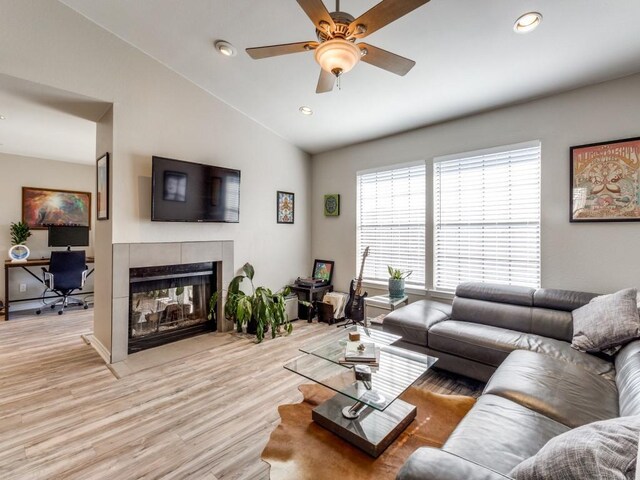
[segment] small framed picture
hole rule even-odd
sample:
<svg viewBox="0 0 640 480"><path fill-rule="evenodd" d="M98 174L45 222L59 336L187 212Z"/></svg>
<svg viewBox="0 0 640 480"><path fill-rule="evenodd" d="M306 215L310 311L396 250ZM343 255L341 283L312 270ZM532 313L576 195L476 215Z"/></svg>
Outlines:
<svg viewBox="0 0 640 480"><path fill-rule="evenodd" d="M334 261L314 259L313 276L314 279L320 279L324 281L328 284L331 284L333 273Z"/></svg>
<svg viewBox="0 0 640 480"><path fill-rule="evenodd" d="M108 220L109 216L109 154L106 153L97 159L96 181L97 203L96 201L97 209L97 220Z"/></svg>
<svg viewBox="0 0 640 480"><path fill-rule="evenodd" d="M187 182L187 175L186 173L170 171L165 171L163 179L163 200L167 201L182 202L186 202Z"/></svg>
<svg viewBox="0 0 640 480"><path fill-rule="evenodd" d="M625 139L571 147L570 152L570 176L571 180L570 215L570 222L619 222L640 221L640 138Z"/></svg>
<svg viewBox="0 0 640 480"><path fill-rule="evenodd" d="M277 223L288 224L294 224L294 217L295 197L294 193L288 192L277 191Z"/></svg>
<svg viewBox="0 0 640 480"><path fill-rule="evenodd" d="M328 194L324 196L324 216L340 216L340 194Z"/></svg>

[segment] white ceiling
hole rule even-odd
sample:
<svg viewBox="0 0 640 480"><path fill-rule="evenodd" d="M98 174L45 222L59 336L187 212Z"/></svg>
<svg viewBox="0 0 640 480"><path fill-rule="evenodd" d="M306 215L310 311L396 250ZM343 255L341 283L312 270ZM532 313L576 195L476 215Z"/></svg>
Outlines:
<svg viewBox="0 0 640 480"><path fill-rule="evenodd" d="M96 122L105 112L109 105L82 96L5 75L0 75L0 114L6 118L0 121L0 152L10 154L77 163L93 164L95 160L96 146Z"/></svg>
<svg viewBox="0 0 640 480"><path fill-rule="evenodd" d="M252 61L244 48L316 39L313 26L295 0L185 0L60 0L66 4L158 60L304 150L315 153L342 146L609 79L616 78L640 71L640 38L637 21L640 16L640 0L434 0L366 38L366 42L417 61L417 66L404 78L362 63L342 78L342 90L319 95L314 93L319 71L311 52ZM515 18L530 10L540 11L545 18L538 30L526 35L515 34L512 29ZM342 0L341 9L357 17L378 2L373 0ZM238 48L238 56L229 59L216 53L212 45L215 39L226 39ZM302 104L312 107L315 115L306 118L297 111ZM333 2L324 2L333 11Z"/></svg>

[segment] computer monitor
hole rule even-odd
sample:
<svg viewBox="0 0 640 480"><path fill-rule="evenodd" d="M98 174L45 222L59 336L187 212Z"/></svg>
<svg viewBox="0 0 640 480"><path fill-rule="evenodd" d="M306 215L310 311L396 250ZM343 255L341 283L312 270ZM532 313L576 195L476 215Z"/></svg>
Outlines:
<svg viewBox="0 0 640 480"><path fill-rule="evenodd" d="M48 247L72 247L89 246L89 228L85 226L48 226Z"/></svg>

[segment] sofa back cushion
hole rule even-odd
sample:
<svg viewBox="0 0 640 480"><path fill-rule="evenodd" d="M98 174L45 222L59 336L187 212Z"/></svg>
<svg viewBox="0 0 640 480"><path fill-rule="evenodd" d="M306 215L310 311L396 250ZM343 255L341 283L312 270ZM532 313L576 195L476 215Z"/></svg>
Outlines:
<svg viewBox="0 0 640 480"><path fill-rule="evenodd" d="M524 287L471 282L461 284L457 287L452 309L451 319L484 324L543 336L564 341L571 342L573 333L573 323L571 311L588 303L598 294L552 289L535 289Z"/></svg>
<svg viewBox="0 0 640 480"><path fill-rule="evenodd" d="M620 416L640 415L640 340L636 340L623 347L617 355L615 360L616 372L616 382L619 393L619 398Z"/></svg>

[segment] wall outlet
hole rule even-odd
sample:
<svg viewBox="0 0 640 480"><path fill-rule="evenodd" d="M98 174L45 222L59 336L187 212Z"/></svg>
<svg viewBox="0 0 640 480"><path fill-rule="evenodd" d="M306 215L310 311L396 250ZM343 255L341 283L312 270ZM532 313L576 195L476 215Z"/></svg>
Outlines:
<svg viewBox="0 0 640 480"><path fill-rule="evenodd" d="M27 290L27 285L23 283L22 282L19 286L19 292L22 293L26 292Z"/></svg>

